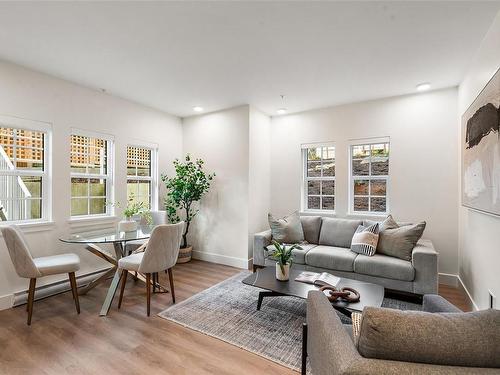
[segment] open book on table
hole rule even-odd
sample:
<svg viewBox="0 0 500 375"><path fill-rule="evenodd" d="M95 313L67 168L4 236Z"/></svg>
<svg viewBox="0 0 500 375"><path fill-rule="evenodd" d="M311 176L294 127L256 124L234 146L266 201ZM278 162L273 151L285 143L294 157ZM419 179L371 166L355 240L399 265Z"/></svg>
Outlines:
<svg viewBox="0 0 500 375"><path fill-rule="evenodd" d="M319 286L331 286L336 287L340 280L340 278L325 272L321 273L310 272L308 271L304 271L298 275L295 279L295 281L302 282Z"/></svg>

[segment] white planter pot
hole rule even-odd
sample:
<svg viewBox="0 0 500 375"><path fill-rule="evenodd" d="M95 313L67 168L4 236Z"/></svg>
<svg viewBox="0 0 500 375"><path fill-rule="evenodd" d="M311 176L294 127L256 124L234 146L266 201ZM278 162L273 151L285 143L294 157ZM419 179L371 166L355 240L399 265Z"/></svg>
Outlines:
<svg viewBox="0 0 500 375"><path fill-rule="evenodd" d="M276 263L276 279L282 281L287 281L289 280L289 276L290 264L287 264L283 266L283 270L279 263Z"/></svg>
<svg viewBox="0 0 500 375"><path fill-rule="evenodd" d="M121 232L129 232L136 231L138 226L137 222L133 220L123 220L118 223L118 230Z"/></svg>

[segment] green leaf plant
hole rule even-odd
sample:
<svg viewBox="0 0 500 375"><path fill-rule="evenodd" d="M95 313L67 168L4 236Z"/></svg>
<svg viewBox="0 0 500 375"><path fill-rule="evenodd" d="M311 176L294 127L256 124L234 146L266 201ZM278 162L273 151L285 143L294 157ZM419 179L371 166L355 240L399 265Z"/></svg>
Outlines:
<svg viewBox="0 0 500 375"><path fill-rule="evenodd" d="M183 236L182 248L188 247L187 238L190 225L193 219L199 211L195 206L196 202L200 201L204 194L209 190L211 182L215 176L215 173L208 173L203 169L204 161L201 159L192 160L190 155L186 154L185 161L174 160L175 176L172 177L162 174L161 178L165 185L167 191L164 202L168 218L170 223L178 223L181 219L179 213L180 211L186 224Z"/></svg>
<svg viewBox="0 0 500 375"><path fill-rule="evenodd" d="M291 245L281 244L274 240L272 242L273 246L274 244L275 250L272 255L271 255L273 259L277 261L283 274L285 273L284 266L288 264L291 266L293 262L293 256L292 251L295 249L303 250L301 246L297 244Z"/></svg>
<svg viewBox="0 0 500 375"><path fill-rule="evenodd" d="M135 198L134 199L134 194L131 194L129 199L127 200L127 204L124 208L123 215L127 220L131 220L132 217L138 215L145 219L148 224L152 224L152 216L148 205L143 202L134 202ZM116 202L111 205L120 208L124 207L120 202Z"/></svg>

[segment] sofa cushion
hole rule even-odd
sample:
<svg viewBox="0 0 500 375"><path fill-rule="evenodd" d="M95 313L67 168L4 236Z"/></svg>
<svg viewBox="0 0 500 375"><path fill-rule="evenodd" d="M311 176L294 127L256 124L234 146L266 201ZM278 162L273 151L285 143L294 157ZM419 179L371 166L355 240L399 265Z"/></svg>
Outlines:
<svg viewBox="0 0 500 375"><path fill-rule="evenodd" d="M421 237L426 226L426 222L420 222L420 223L388 229L381 229L379 236L379 240L377 248L377 253L383 254L394 257L406 260L411 260L411 254L418 241Z"/></svg>
<svg viewBox="0 0 500 375"><path fill-rule="evenodd" d="M322 223L322 218L319 216L301 216L300 218L302 225L305 241L311 244L319 244L319 239L320 231Z"/></svg>
<svg viewBox="0 0 500 375"><path fill-rule="evenodd" d="M354 220L334 218L322 218L322 222L319 241L319 245L333 246L337 247L350 248L352 238L358 226L362 224L362 221L358 220Z"/></svg>
<svg viewBox="0 0 500 375"><path fill-rule="evenodd" d="M280 243L284 243L293 244L300 243L304 241L304 235L300 218L299 212L297 210L291 214L282 218L277 219L273 217L269 212L268 219L272 234L272 239Z"/></svg>
<svg viewBox="0 0 500 375"><path fill-rule="evenodd" d="M372 256L359 255L354 262L354 270L356 273L404 281L413 281L415 276L415 272L414 268L410 262L397 258L379 254L376 254Z"/></svg>
<svg viewBox="0 0 500 375"><path fill-rule="evenodd" d="M306 264L311 266L335 270L352 272L354 269L354 259L356 258L357 254L350 251L349 249L338 247L327 246L319 245L308 251L306 255Z"/></svg>
<svg viewBox="0 0 500 375"><path fill-rule="evenodd" d="M300 264L305 264L305 257L308 251L317 246L318 245L312 244L300 244L301 249L303 250L298 249L294 249L293 248L292 253L294 257L293 259L293 263ZM271 256L273 252L274 254L275 248L276 247L272 244L266 247L268 251L268 255Z"/></svg>
<svg viewBox="0 0 500 375"><path fill-rule="evenodd" d="M500 311L492 309L468 313L434 313L367 307L363 312L358 347L359 353L365 357L389 360L444 365L475 367L500 367Z"/></svg>

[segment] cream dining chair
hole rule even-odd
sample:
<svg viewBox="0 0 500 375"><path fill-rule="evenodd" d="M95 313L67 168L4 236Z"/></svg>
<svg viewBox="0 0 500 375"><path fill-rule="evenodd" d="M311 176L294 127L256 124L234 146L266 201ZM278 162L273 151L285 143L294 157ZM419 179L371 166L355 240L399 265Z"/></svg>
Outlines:
<svg viewBox="0 0 500 375"><path fill-rule="evenodd" d="M30 279L27 309L28 313L27 324L31 326L36 279L45 276L59 274L68 273L74 301L77 312L80 315L80 310L75 273L80 267L80 260L78 256L72 253L50 256L33 258L29 250L29 248L19 227L13 225L0 228L6 244L12 262L16 272L19 277Z"/></svg>
<svg viewBox="0 0 500 375"><path fill-rule="evenodd" d="M147 316L150 316L151 282L151 275L163 271L168 274L173 303L175 303L175 294L172 268L176 263L184 229L184 221L176 224L167 224L157 225L153 230L147 243L143 245L145 251L134 253L126 257L121 258L118 263L118 268L122 270L121 279L121 287L118 307L120 309L127 278L128 271L144 273L146 277L147 311ZM140 251L141 249L135 250Z"/></svg>

